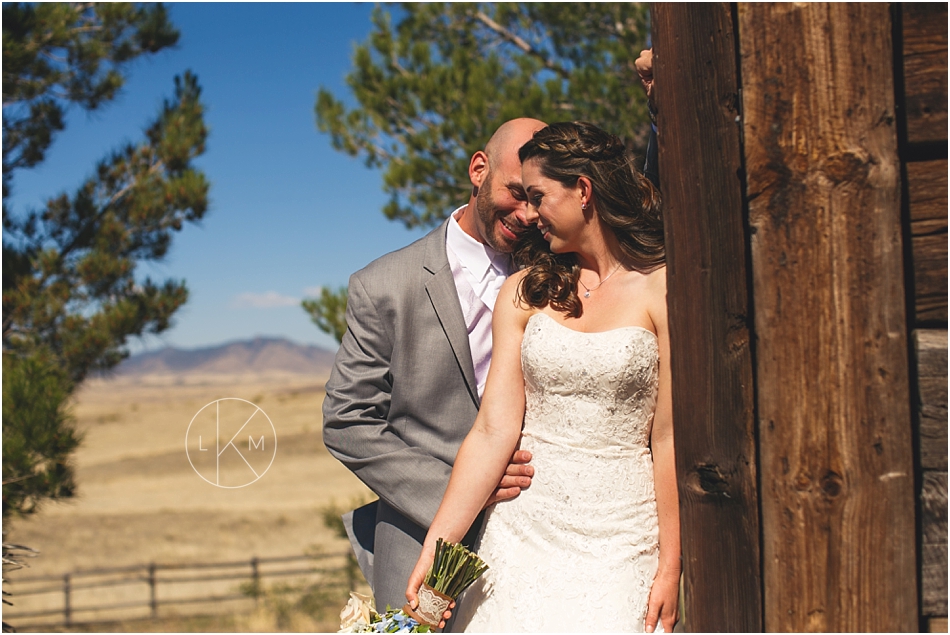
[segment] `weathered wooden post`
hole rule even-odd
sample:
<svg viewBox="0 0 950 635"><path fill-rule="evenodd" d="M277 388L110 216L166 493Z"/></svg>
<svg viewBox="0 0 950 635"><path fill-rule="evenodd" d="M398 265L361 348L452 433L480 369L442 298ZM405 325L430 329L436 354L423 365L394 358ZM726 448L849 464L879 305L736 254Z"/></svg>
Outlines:
<svg viewBox="0 0 950 635"><path fill-rule="evenodd" d="M918 363L919 413L921 475L920 492L921 522L921 571L922 615L926 620L936 622L942 617L942 629L946 631L947 601L948 526L947 521L947 392L948 343L947 330L928 329L916 331L915 350ZM931 632L940 632L938 624L932 624Z"/></svg>
<svg viewBox="0 0 950 635"><path fill-rule="evenodd" d="M357 581L356 580L359 567L357 560L351 551L347 551L346 556L345 566L347 585L347 590L352 590L356 588Z"/></svg>
<svg viewBox="0 0 950 635"><path fill-rule="evenodd" d="M897 80L899 143L904 176L905 282L908 288L908 321L914 327L912 369L916 369L916 390L912 390L915 414L915 440L917 444L918 530L922 628L934 632L947 632L948 573L947 506L947 449L948 429L947 400L948 184L947 139L948 117L948 39L946 3L907 3L895 5L895 34L901 45L895 47L895 72Z"/></svg>
<svg viewBox="0 0 950 635"><path fill-rule="evenodd" d="M71 626L72 622L71 607L71 575L67 572L63 577L64 610L64 624L67 626Z"/></svg>
<svg viewBox="0 0 950 635"><path fill-rule="evenodd" d="M756 491L753 366L750 344L750 313L739 122L739 97L733 21L729 4L656 4L652 13L655 54L656 98L659 111L659 160L667 247L669 319L671 332L674 416L684 571L686 627L691 631L760 631L762 627L758 505Z"/></svg>
<svg viewBox="0 0 950 635"><path fill-rule="evenodd" d="M653 10L661 178L665 204L675 426L689 630L848 631L917 631L918 624L913 431L910 331L922 318L946 332L946 7L942 6L942 43L914 35L913 46L943 61L943 73L905 55L906 65L923 66L907 93L907 135L925 160L943 161L942 188L923 186L941 205L903 209L895 79L901 7L876 4L753 4L675 5L658 3ZM944 494L935 516L946 526L946 459L924 474L924 490ZM918 167L908 164L905 171L922 184ZM945 390L941 451L946 452Z"/></svg>
<svg viewBox="0 0 950 635"><path fill-rule="evenodd" d="M773 631L914 631L918 630L914 532L913 467L898 159L890 13L887 4L741 4L738 11L755 319L766 630Z"/></svg>
<svg viewBox="0 0 950 635"><path fill-rule="evenodd" d="M250 562L251 568L252 587L253 596L254 594L255 605L259 605L262 591L259 567L259 557L253 556Z"/></svg>
<svg viewBox="0 0 950 635"><path fill-rule="evenodd" d="M148 565L148 580L150 595L150 610L152 619L156 619L158 612L157 587L156 566L155 562Z"/></svg>

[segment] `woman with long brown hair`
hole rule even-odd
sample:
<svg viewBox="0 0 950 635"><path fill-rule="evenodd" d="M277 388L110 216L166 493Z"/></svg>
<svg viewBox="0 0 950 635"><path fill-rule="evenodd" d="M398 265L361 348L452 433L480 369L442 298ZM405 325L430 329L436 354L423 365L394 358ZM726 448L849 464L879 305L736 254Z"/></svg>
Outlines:
<svg viewBox="0 0 950 635"><path fill-rule="evenodd" d="M525 268L508 279L499 294L493 317L493 356L482 405L475 423L458 454L451 479L406 591L411 604L432 559L436 538L460 541L495 487L516 445L532 452L535 472L531 488L515 499L489 508L477 549L492 569L463 596L454 627L471 631L532 631L583 630L602 631L671 629L676 622L680 558L678 508L673 447L663 230L657 193L635 168L620 139L590 124L572 121L543 128L520 150L522 177L529 201L529 216L540 230L523 244L516 255Z"/></svg>

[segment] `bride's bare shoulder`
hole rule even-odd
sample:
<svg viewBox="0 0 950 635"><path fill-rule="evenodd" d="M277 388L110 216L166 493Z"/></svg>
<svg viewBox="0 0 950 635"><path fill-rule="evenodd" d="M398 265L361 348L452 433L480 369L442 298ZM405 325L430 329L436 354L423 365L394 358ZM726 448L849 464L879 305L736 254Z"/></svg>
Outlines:
<svg viewBox="0 0 950 635"><path fill-rule="evenodd" d="M504 297L510 300L516 299L519 293L519 289L522 281L528 272L528 269L522 269L510 275L505 281L499 292L499 300Z"/></svg>
<svg viewBox="0 0 950 635"><path fill-rule="evenodd" d="M522 279L531 271L531 267L527 267L519 270L511 274L506 280L506 284L519 284Z"/></svg>
<svg viewBox="0 0 950 635"><path fill-rule="evenodd" d="M666 275L667 269L665 265L655 269L646 275L646 284L648 303L648 310L655 327L658 334L666 329L667 315L667 284Z"/></svg>
<svg viewBox="0 0 950 635"><path fill-rule="evenodd" d="M666 284L667 268L665 264L657 268L646 274L647 286L650 291L664 296L666 295Z"/></svg>
<svg viewBox="0 0 950 635"><path fill-rule="evenodd" d="M528 269L523 269L514 273L507 278L500 290L496 301L495 310L496 314L500 310L506 314L510 314L513 317L517 316L518 321L526 321L533 313L538 312L536 308L528 306L523 300L521 296L521 282L528 273Z"/></svg>

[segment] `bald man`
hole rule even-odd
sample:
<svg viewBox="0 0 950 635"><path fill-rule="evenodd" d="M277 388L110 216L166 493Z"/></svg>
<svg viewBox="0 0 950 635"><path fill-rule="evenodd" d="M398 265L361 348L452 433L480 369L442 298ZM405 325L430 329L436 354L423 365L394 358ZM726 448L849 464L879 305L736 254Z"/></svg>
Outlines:
<svg viewBox="0 0 950 635"><path fill-rule="evenodd" d="M329 451L379 496L379 501L343 516L345 524L362 570L374 591L377 608L403 606L405 587L428 529L445 492L457 451L475 420L486 379L491 350L491 313L500 287L512 270L510 252L528 227L518 150L545 123L532 119L515 119L500 126L483 150L472 155L468 172L473 188L468 203L455 210L440 227L413 244L378 259L350 278L345 332L326 390L324 405L324 440ZM516 452L506 473L488 504L514 497L529 484L533 472L528 453ZM470 532L471 538L478 532L479 519Z"/></svg>

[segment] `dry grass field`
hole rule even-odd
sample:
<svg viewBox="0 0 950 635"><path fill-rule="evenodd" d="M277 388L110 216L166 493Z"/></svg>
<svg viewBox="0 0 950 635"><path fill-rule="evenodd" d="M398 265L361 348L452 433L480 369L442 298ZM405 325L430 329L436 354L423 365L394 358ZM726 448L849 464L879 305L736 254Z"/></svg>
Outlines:
<svg viewBox="0 0 950 635"><path fill-rule="evenodd" d="M236 561L316 552L341 553L349 546L324 524L322 511L333 504L341 508L370 495L363 485L327 453L321 441L321 414L324 377L272 373L268 375L206 375L125 377L89 380L77 396L72 412L85 440L75 459L79 495L73 501L48 504L32 518L12 520L5 528L8 541L31 546L40 552L27 569L14 573L8 588L16 593L18 575L63 574L69 571L153 562L167 564L191 562ZM201 479L189 462L185 446L186 431L197 411L213 400L236 397L253 402L265 412L276 430L277 448L272 465L260 479L243 488L221 489ZM281 608L266 598L255 613L237 616L237 609L221 608L227 617L210 620L174 618L175 607L161 610L172 621L119 624L117 630L316 630L332 628L333 624L286 617L278 624L272 618ZM3 614L9 622L17 612L39 608L38 603L14 599L16 606ZM94 592L97 601L122 601L121 589ZM62 593L43 600L43 606L62 606ZM77 623L97 617L76 614Z"/></svg>

